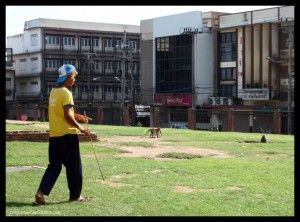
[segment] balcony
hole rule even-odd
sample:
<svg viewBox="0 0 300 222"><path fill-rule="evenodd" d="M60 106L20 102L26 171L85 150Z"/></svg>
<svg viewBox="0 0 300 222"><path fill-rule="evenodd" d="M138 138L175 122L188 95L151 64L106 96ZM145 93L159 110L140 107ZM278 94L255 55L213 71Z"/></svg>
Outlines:
<svg viewBox="0 0 300 222"><path fill-rule="evenodd" d="M39 99L40 97L40 92L16 92L15 94L16 100L21 99Z"/></svg>

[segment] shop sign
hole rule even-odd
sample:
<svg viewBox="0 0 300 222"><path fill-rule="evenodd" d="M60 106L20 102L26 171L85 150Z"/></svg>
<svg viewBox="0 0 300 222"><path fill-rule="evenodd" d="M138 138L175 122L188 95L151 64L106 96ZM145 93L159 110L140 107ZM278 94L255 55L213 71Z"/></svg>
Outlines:
<svg viewBox="0 0 300 222"><path fill-rule="evenodd" d="M192 94L183 94L177 95L167 94L169 95L163 94L165 95L160 94L156 94L155 96L154 94L154 103L157 105L174 106L192 106Z"/></svg>
<svg viewBox="0 0 300 222"><path fill-rule="evenodd" d="M243 101L244 100L269 100L269 88L252 88L250 89L242 89L241 91Z"/></svg>

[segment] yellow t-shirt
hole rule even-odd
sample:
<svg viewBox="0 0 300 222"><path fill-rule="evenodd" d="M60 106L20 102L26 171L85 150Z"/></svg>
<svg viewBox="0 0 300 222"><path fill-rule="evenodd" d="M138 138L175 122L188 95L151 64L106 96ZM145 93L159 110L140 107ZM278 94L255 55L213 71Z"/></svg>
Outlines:
<svg viewBox="0 0 300 222"><path fill-rule="evenodd" d="M55 137L62 136L68 134L77 134L77 129L73 126L65 119L64 114L64 110L63 106L68 105L74 105L72 93L65 87L61 87L57 88L52 88L49 99L49 106L48 110L49 118L49 133L50 137ZM74 110L72 106L71 110L72 109L74 115Z"/></svg>

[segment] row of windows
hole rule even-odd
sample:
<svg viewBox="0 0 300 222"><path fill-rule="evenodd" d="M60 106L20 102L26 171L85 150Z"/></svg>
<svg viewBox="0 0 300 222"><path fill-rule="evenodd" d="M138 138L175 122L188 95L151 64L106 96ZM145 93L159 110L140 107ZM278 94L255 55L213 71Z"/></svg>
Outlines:
<svg viewBox="0 0 300 222"><path fill-rule="evenodd" d="M179 35L177 36L173 36L157 38L155 39L156 43L156 51L155 55L156 59L156 93L181 92L191 92L192 88L191 75L192 77L192 36L186 35Z"/></svg>
<svg viewBox="0 0 300 222"><path fill-rule="evenodd" d="M52 45L59 45L60 43L60 36L51 35L47 35L46 37L45 35L45 44ZM116 39L115 44L112 38L105 38L105 47L115 47L116 45L121 46L121 39ZM64 45L75 46L75 37L69 36L71 37L63 37L63 41ZM91 38L82 37L81 36L80 41L81 46L86 46L90 47L92 44ZM127 43L129 46L129 47L133 49L137 49L138 47L138 41L136 40L128 40ZM93 46L95 47L99 47L99 38L93 38Z"/></svg>
<svg viewBox="0 0 300 222"><path fill-rule="evenodd" d="M236 68L221 68L221 80L236 80Z"/></svg>
<svg viewBox="0 0 300 222"><path fill-rule="evenodd" d="M221 90L221 95L225 97L235 97L237 96L236 91L236 86L234 85L222 85L220 86Z"/></svg>
<svg viewBox="0 0 300 222"><path fill-rule="evenodd" d="M80 85L76 84L78 85L72 87L71 90L72 92L76 92L76 91L80 93L88 93L88 89L89 89L88 85L78 84ZM121 87L119 86L110 86L104 85L103 88L103 92L111 93L114 92L121 92ZM97 85L91 85L90 88L90 93L97 93L102 89ZM49 94L50 93L52 88L55 87L55 84L47 84L46 90ZM25 84L27 83L22 83Z"/></svg>
<svg viewBox="0 0 300 222"><path fill-rule="evenodd" d="M221 62L234 61L236 60L237 49L236 32L232 32L228 33L221 33L220 36L221 39L220 48Z"/></svg>
<svg viewBox="0 0 300 222"><path fill-rule="evenodd" d="M45 68L53 68L57 69L58 68L62 65L59 59L46 59L45 62ZM113 70L114 68L115 62L104 62L104 69L109 70ZM92 71L93 70L98 70L100 66L100 64L99 62L95 62L91 64ZM75 60L64 60L63 64L71 64L75 66L76 66L76 64ZM81 61L80 64L81 69L88 69L88 65L85 61ZM139 67L139 64L137 63L132 63L132 69L133 71L137 71ZM121 62L117 62L117 70L121 70L122 64ZM126 65L127 71L128 69L128 62Z"/></svg>

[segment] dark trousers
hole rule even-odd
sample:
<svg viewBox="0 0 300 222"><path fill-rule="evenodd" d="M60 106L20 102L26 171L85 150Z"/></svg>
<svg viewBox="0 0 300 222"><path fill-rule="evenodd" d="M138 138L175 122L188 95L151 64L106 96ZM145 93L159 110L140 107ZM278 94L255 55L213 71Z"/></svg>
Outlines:
<svg viewBox="0 0 300 222"><path fill-rule="evenodd" d="M41 191L46 195L49 195L60 173L62 168L62 163L66 168L66 172L69 191L70 199L75 199L79 197L81 193L82 187L82 167L80 155L78 135L74 134L69 134L59 137L49 137L49 163L40 184L39 189Z"/></svg>

